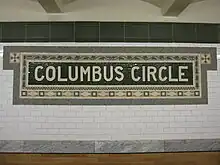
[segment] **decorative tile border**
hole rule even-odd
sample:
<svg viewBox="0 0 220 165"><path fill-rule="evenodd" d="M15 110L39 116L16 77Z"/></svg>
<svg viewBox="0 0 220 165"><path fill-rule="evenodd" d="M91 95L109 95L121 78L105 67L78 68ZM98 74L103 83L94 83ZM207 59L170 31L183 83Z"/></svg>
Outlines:
<svg viewBox="0 0 220 165"><path fill-rule="evenodd" d="M207 151L205 152L214 151L220 151L220 139L197 139L193 140L147 140L125 141L0 141L0 153L16 153L14 152L21 153L151 153L174 152L192 152Z"/></svg>
<svg viewBox="0 0 220 165"><path fill-rule="evenodd" d="M208 104L207 81L207 70L217 70L217 49L212 47L208 48L196 47L198 48L186 47L128 47L123 46L119 47L94 47L50 47L37 46L23 47L24 46L17 47L12 46L10 47L4 47L4 68L5 70L14 69L14 81L13 104L32 104L73 105L125 105L168 104ZM89 87L89 86L78 87L69 85L67 87L54 85L50 86L32 85L26 85L27 79L28 62L32 60L65 60L69 61L84 60L95 60L120 60L133 61L131 60L144 61L152 60L156 61L161 60L165 62L168 60L178 61L178 62L183 60L192 62L194 67L193 75L194 85L190 86L179 85L178 87L173 86L169 87L163 86L154 87L138 85L133 87L129 87L123 86L123 89L117 89L118 86L114 87L110 90L106 87L96 86ZM161 55L150 55L150 53L157 54Z"/></svg>

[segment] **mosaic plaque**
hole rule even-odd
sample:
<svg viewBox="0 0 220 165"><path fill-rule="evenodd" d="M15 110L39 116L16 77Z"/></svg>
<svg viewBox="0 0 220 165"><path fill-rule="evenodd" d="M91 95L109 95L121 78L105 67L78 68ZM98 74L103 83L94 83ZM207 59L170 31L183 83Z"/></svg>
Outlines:
<svg viewBox="0 0 220 165"><path fill-rule="evenodd" d="M14 69L14 89L13 104L49 104L72 105L111 105L138 104L142 105L149 104L208 104L207 81L207 70L216 70L216 48L163 47L41 47L37 46L35 47L4 47L4 69Z"/></svg>

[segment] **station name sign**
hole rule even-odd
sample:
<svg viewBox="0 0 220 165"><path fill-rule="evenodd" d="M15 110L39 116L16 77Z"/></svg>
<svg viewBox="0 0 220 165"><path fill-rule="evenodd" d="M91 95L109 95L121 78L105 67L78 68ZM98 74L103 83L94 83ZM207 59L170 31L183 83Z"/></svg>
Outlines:
<svg viewBox="0 0 220 165"><path fill-rule="evenodd" d="M14 104L36 104L87 105L125 105L160 104L206 104L208 99L207 92L207 70L216 70L216 48L162 48L146 47L142 48L130 47L101 47L66 47L6 47L4 50L4 69L14 69L15 76L14 81Z"/></svg>
<svg viewBox="0 0 220 165"><path fill-rule="evenodd" d="M105 85L145 85L193 85L193 62L171 62L143 62L139 61L135 62L125 62L121 61L115 62L108 61L104 63L102 62L36 62L28 62L28 85L76 85Z"/></svg>

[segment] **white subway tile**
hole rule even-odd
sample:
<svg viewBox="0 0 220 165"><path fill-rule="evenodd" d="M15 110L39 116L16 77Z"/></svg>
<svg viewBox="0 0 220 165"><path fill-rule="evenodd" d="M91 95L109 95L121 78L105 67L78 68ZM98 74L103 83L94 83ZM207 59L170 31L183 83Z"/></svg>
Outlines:
<svg viewBox="0 0 220 165"><path fill-rule="evenodd" d="M31 123L31 128L41 128L41 123Z"/></svg>
<svg viewBox="0 0 220 165"><path fill-rule="evenodd" d="M43 128L53 128L54 125L51 123L42 123L41 126Z"/></svg>
<svg viewBox="0 0 220 165"><path fill-rule="evenodd" d="M18 112L19 112L19 116L31 116L31 111L27 109L19 109Z"/></svg>
<svg viewBox="0 0 220 165"><path fill-rule="evenodd" d="M19 112L15 109L10 109L12 110L7 110L6 112L7 116L19 116Z"/></svg>
<svg viewBox="0 0 220 165"><path fill-rule="evenodd" d="M95 128L93 129L98 128L98 123L77 123L76 126L76 128L81 129L86 129Z"/></svg>
<svg viewBox="0 0 220 165"><path fill-rule="evenodd" d="M65 123L65 128L77 128L77 124L75 123Z"/></svg>
<svg viewBox="0 0 220 165"><path fill-rule="evenodd" d="M31 116L41 116L41 113L43 112L39 111L31 111Z"/></svg>

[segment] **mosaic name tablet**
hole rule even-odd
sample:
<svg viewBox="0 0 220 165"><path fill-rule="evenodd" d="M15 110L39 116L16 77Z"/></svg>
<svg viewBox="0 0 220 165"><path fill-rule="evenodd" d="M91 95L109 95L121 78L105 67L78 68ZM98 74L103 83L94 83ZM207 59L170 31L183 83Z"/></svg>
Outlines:
<svg viewBox="0 0 220 165"><path fill-rule="evenodd" d="M216 48L195 48L138 47L43 47L4 47L4 69L14 69L14 104L47 104L76 105L76 104L95 105L106 104L104 105L135 104L208 104L207 87L207 70L216 70Z"/></svg>
<svg viewBox="0 0 220 165"><path fill-rule="evenodd" d="M28 80L27 84L30 85L86 85L84 86L91 85L193 85L193 77L196 73L194 69L196 65L192 62L188 61L180 61L174 62L170 61L150 62L152 63L147 62L135 61L137 62L112 61L102 62L104 61L84 62L61 62L51 60L54 62L42 62L28 61L27 65L28 71Z"/></svg>

